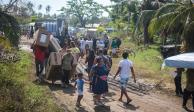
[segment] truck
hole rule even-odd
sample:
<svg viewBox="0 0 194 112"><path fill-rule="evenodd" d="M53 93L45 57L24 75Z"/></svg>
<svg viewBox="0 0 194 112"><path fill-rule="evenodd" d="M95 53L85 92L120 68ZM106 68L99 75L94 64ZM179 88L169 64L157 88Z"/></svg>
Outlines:
<svg viewBox="0 0 194 112"><path fill-rule="evenodd" d="M35 23L34 28L35 26L35 32L39 27L43 27L55 37L59 42L62 47L64 44L64 40L65 38L69 38L68 31L68 25L65 19L57 18L59 19L49 19L37 20Z"/></svg>

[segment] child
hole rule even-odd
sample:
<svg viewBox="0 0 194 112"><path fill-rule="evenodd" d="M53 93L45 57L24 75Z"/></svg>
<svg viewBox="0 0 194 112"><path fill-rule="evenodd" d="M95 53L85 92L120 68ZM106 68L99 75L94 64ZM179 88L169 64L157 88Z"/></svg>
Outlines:
<svg viewBox="0 0 194 112"><path fill-rule="evenodd" d="M83 75L84 74L80 73L78 74L78 78L75 83L75 88L77 84L77 91L78 95L77 99L76 106L79 106L77 107L81 106L80 102L83 97L83 88L84 84Z"/></svg>

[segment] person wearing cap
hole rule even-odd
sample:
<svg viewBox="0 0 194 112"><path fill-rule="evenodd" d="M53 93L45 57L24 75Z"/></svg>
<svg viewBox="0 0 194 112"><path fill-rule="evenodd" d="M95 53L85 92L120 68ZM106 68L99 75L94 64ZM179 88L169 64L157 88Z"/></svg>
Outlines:
<svg viewBox="0 0 194 112"><path fill-rule="evenodd" d="M61 80L62 82L61 86L64 87L68 85L69 85L69 83L70 73L73 67L73 62L74 58L72 54L70 49L67 49L67 54L66 52L62 58L62 67L63 73L62 80Z"/></svg>

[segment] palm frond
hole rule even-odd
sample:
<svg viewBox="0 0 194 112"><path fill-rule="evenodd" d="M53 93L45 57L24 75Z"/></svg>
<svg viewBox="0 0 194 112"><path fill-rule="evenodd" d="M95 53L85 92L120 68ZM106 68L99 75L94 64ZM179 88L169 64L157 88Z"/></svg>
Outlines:
<svg viewBox="0 0 194 112"><path fill-rule="evenodd" d="M185 25L186 21L190 11L194 11L194 8L192 7L187 8L185 11L181 5L179 8L177 6L177 10L173 11L175 12L170 12L162 15L158 17L153 18L150 23L148 30L150 35L152 36L159 31L163 29L167 29L167 32L174 31L172 30L177 29L180 25L181 24ZM182 35L182 33L181 32L177 32L177 34ZM181 9L180 7L182 7L182 10L179 9Z"/></svg>
<svg viewBox="0 0 194 112"><path fill-rule="evenodd" d="M178 12L170 12L166 14L162 14L164 15L157 17L159 18L155 17L153 18L150 23L148 29L149 35L152 36L159 31L166 28L170 23L173 19L174 18L178 15Z"/></svg>
<svg viewBox="0 0 194 112"><path fill-rule="evenodd" d="M153 10L146 10L142 11L142 12L137 23L137 25L136 29L140 31L142 30L140 29L144 27L143 26L149 22L152 18L155 13L155 11Z"/></svg>
<svg viewBox="0 0 194 112"><path fill-rule="evenodd" d="M170 12L174 12L177 8L181 8L179 7L183 5L179 3L169 3L167 4L166 4L158 9L155 15L155 17L158 17L162 15Z"/></svg>
<svg viewBox="0 0 194 112"><path fill-rule="evenodd" d="M181 22L185 24L187 20L188 15L189 17L190 12L194 11L194 7L190 7L188 8L182 12L178 12L180 13L171 21L169 25L168 30L176 28L177 24Z"/></svg>
<svg viewBox="0 0 194 112"><path fill-rule="evenodd" d="M146 10L142 11L142 12L137 22L137 24L135 30L133 32L132 38L134 39L138 37L139 37L140 32L144 31L143 30L143 26L144 27L147 25L149 25L149 23L153 17L156 11L154 10Z"/></svg>

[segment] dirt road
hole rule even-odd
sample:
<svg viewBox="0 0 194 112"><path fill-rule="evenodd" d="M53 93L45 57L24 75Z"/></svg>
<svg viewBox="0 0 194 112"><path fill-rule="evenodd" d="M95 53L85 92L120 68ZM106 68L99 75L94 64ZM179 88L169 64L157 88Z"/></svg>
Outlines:
<svg viewBox="0 0 194 112"><path fill-rule="evenodd" d="M87 82L84 86L84 97L81 103L82 103L82 107L78 109L75 105L76 100L77 96L76 95L75 90L73 87L63 88L60 87L60 81L57 81L55 85L47 84L47 86L52 94L56 101L55 102L65 110L63 111L74 112L184 112L182 108L181 107L181 98L174 97L170 97L166 95L157 94L153 93L145 94L137 94L137 91L129 90L129 95L133 100L129 105L125 105L126 98L123 99L124 102L122 102L118 101L120 91L118 86L112 84L109 85L109 92L105 98L103 98L104 103L105 101L105 106L95 106L93 103L93 94L88 91L88 86ZM21 46L21 49L25 50L29 52L30 50L30 45L28 44L24 46L26 47ZM27 43L29 43L33 42L32 40L28 40L24 39L21 41L27 41Z"/></svg>

